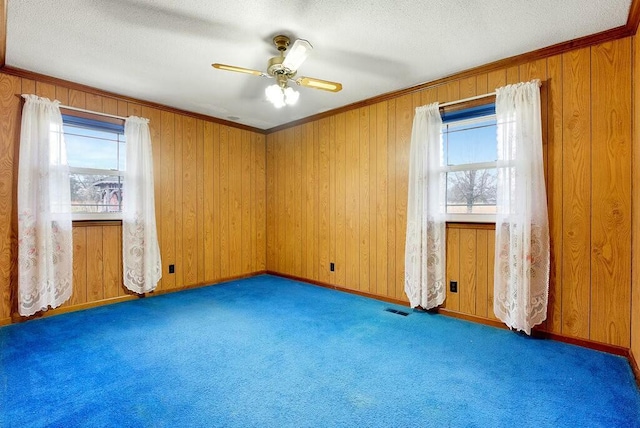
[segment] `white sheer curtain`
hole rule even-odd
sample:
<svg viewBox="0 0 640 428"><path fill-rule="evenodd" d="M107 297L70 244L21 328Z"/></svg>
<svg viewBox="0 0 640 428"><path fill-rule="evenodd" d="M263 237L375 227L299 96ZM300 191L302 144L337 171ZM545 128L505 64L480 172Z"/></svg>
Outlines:
<svg viewBox="0 0 640 428"><path fill-rule="evenodd" d="M419 307L430 309L443 303L445 299L445 267L446 247L445 198L445 174L442 167L443 151L441 134L442 124L438 103L416 108L413 124L411 140L409 174L406 241L405 250L405 291L410 301L411 307Z"/></svg>
<svg viewBox="0 0 640 428"><path fill-rule="evenodd" d="M70 207L70 183L59 102L37 97L33 95L22 95L25 100L22 117L19 158L18 187L18 311L23 316L29 316L50 306L54 308L62 304L71 296L73 267L72 222Z"/></svg>
<svg viewBox="0 0 640 428"><path fill-rule="evenodd" d="M125 122L126 156L126 168L124 176L123 197L123 269L124 285L133 292L141 294L154 290L162 275L161 261L156 226L154 194L154 180L151 138L147 119L131 116Z"/></svg>
<svg viewBox="0 0 640 428"><path fill-rule="evenodd" d="M550 256L548 220L542 148L539 80L498 88L496 92L496 109L498 129L498 164L494 299L494 311L497 317L510 327L530 334L531 328L545 320L547 312Z"/></svg>

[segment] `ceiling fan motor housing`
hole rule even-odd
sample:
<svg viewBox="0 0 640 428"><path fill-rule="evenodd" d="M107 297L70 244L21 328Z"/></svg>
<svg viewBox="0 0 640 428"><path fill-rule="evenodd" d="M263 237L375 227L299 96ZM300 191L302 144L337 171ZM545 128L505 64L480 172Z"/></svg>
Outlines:
<svg viewBox="0 0 640 428"><path fill-rule="evenodd" d="M296 75L296 71L292 71L282 66L284 59L283 55L277 57L273 57L269 59L267 69L268 74L272 76L284 75L288 78L292 78Z"/></svg>

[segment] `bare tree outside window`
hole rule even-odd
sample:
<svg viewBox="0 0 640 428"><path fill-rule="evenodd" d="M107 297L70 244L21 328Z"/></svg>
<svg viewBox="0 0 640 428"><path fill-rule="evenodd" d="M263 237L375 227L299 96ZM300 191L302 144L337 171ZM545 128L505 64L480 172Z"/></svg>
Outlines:
<svg viewBox="0 0 640 428"><path fill-rule="evenodd" d="M496 202L496 171L493 169L478 169L453 172L448 173L447 182L447 206L466 207L466 211L455 211L457 212L476 213L483 210L478 209L479 206L495 206Z"/></svg>

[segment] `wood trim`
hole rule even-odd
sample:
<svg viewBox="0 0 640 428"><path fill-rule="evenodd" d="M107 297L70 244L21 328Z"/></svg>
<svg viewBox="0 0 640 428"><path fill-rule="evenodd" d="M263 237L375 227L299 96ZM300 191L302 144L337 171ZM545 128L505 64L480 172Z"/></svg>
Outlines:
<svg viewBox="0 0 640 428"><path fill-rule="evenodd" d="M0 68L4 67L6 62L7 33L7 14L8 0L0 0Z"/></svg>
<svg viewBox="0 0 640 428"><path fill-rule="evenodd" d="M595 341L577 338L554 333L552 333L541 330L534 329L532 332L532 337L544 339L549 339L586 348L608 353L611 354L626 357L628 358L630 349L623 347L604 343Z"/></svg>
<svg viewBox="0 0 640 428"><path fill-rule="evenodd" d="M462 229L491 230L495 230L495 223L476 223L454 222L446 222L446 229Z"/></svg>
<svg viewBox="0 0 640 428"><path fill-rule="evenodd" d="M73 227L83 227L104 226L122 226L122 220L75 220L71 222Z"/></svg>
<svg viewBox="0 0 640 428"><path fill-rule="evenodd" d="M14 313L11 318L8 319L8 324L15 323L19 323L31 320L49 317L66 313L79 311L91 308L135 299L140 297L135 295L126 295L112 298L89 302L71 306L65 306L47 310L43 312L39 312L29 317L24 317Z"/></svg>
<svg viewBox="0 0 640 428"><path fill-rule="evenodd" d="M634 356L633 351L629 350L627 357L628 360L636 381L637 384L640 388L640 368L637 361Z"/></svg>
<svg viewBox="0 0 640 428"><path fill-rule="evenodd" d="M227 277L214 282L207 282L189 285L175 289L161 290L141 295L133 294L89 302L71 306L65 306L41 312L29 317L23 317L18 314L13 314L11 318L0 319L0 326L28 321L34 319L44 318L61 314L78 311L82 310L141 298L145 298L198 288L206 286L216 285L235 280L266 274L266 271L259 271L248 274Z"/></svg>
<svg viewBox="0 0 640 428"><path fill-rule="evenodd" d="M131 102L142 106L160 110L207 121L260 134L266 134L265 130L249 126L202 114L187 111L165 105L138 99L106 91L93 87L46 75L8 66L3 66L0 70L3 73L14 76L51 84L106 97L113 98L122 101Z"/></svg>
<svg viewBox="0 0 640 428"><path fill-rule="evenodd" d="M640 22L640 0L633 0L630 7L628 18L626 25L627 31L629 31L631 35L636 35Z"/></svg>
<svg viewBox="0 0 640 428"><path fill-rule="evenodd" d="M264 273L271 275L293 280L303 282L322 287L365 297L383 301L398 305L409 306L408 302L376 294L363 292L346 288L323 282L300 277L292 275L280 273L268 270Z"/></svg>
<svg viewBox="0 0 640 428"><path fill-rule="evenodd" d="M505 330L509 328L505 324L500 321L468 314L462 313L452 310L444 308L436 308L433 312L446 316L467 321L485 325Z"/></svg>
<svg viewBox="0 0 640 428"><path fill-rule="evenodd" d="M540 59L546 58L570 51L634 35L636 31L630 31L633 23L629 24L586 36L507 58L459 72L439 79L396 91L390 92L350 104L268 129L264 133L269 134L348 111L368 106L440 86L452 81L490 72L497 69L513 67ZM631 8L636 15L640 13L634 11L640 7L636 5L640 0L633 0ZM491 91L495 88L487 88Z"/></svg>
<svg viewBox="0 0 640 428"><path fill-rule="evenodd" d="M581 339L576 338L534 329L532 332L532 337L553 340L603 352L626 357L631 361L631 353L627 348L594 341ZM266 274L285 278L303 282L335 290L391 303L408 307L408 302L390 298L374 294L357 291L326 283L272 271L266 271ZM508 327L500 321L458 312L444 308L438 308L431 311L435 313L450 317L464 320L502 329L508 329ZM632 366L637 379L640 379L640 370L638 370L634 359Z"/></svg>

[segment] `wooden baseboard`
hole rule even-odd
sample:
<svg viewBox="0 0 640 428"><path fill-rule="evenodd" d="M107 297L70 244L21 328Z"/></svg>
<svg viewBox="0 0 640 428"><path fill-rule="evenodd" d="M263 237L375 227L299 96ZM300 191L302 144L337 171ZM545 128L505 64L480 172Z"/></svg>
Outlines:
<svg viewBox="0 0 640 428"><path fill-rule="evenodd" d="M628 350L627 358L631 367L633 373L637 384L640 389L640 367L639 367L632 350Z"/></svg>
<svg viewBox="0 0 640 428"><path fill-rule="evenodd" d="M23 317L18 314L14 314L9 318L0 319L0 326L23 322L35 319L43 318L92 308L141 298L145 298L193 289L212 285L216 285L231 281L255 276L267 273L263 270L246 274L239 275L222 278L214 282L207 282L188 285L179 288L155 291L141 295L133 294L78 304L60 307L41 312L29 317Z"/></svg>
<svg viewBox="0 0 640 428"><path fill-rule="evenodd" d="M326 288L370 298L404 306L410 306L407 301L386 297L388 296L379 295L346 288L323 282L300 277L268 270L264 273L271 275L308 283Z"/></svg>
<svg viewBox="0 0 640 428"><path fill-rule="evenodd" d="M594 341L567 336L542 330L535 329L531 332L533 337L544 339L549 339L608 353L621 356L628 357L636 375L636 379L640 379L640 371L635 361L631 362L629 349L622 347ZM336 290L405 306L409 306L408 302L370 293L363 292L304 278L272 271L265 272L272 275L300 281ZM464 320L503 329L509 329L506 325L498 320L472 315L461 313L445 308L437 308L433 312L446 316Z"/></svg>

